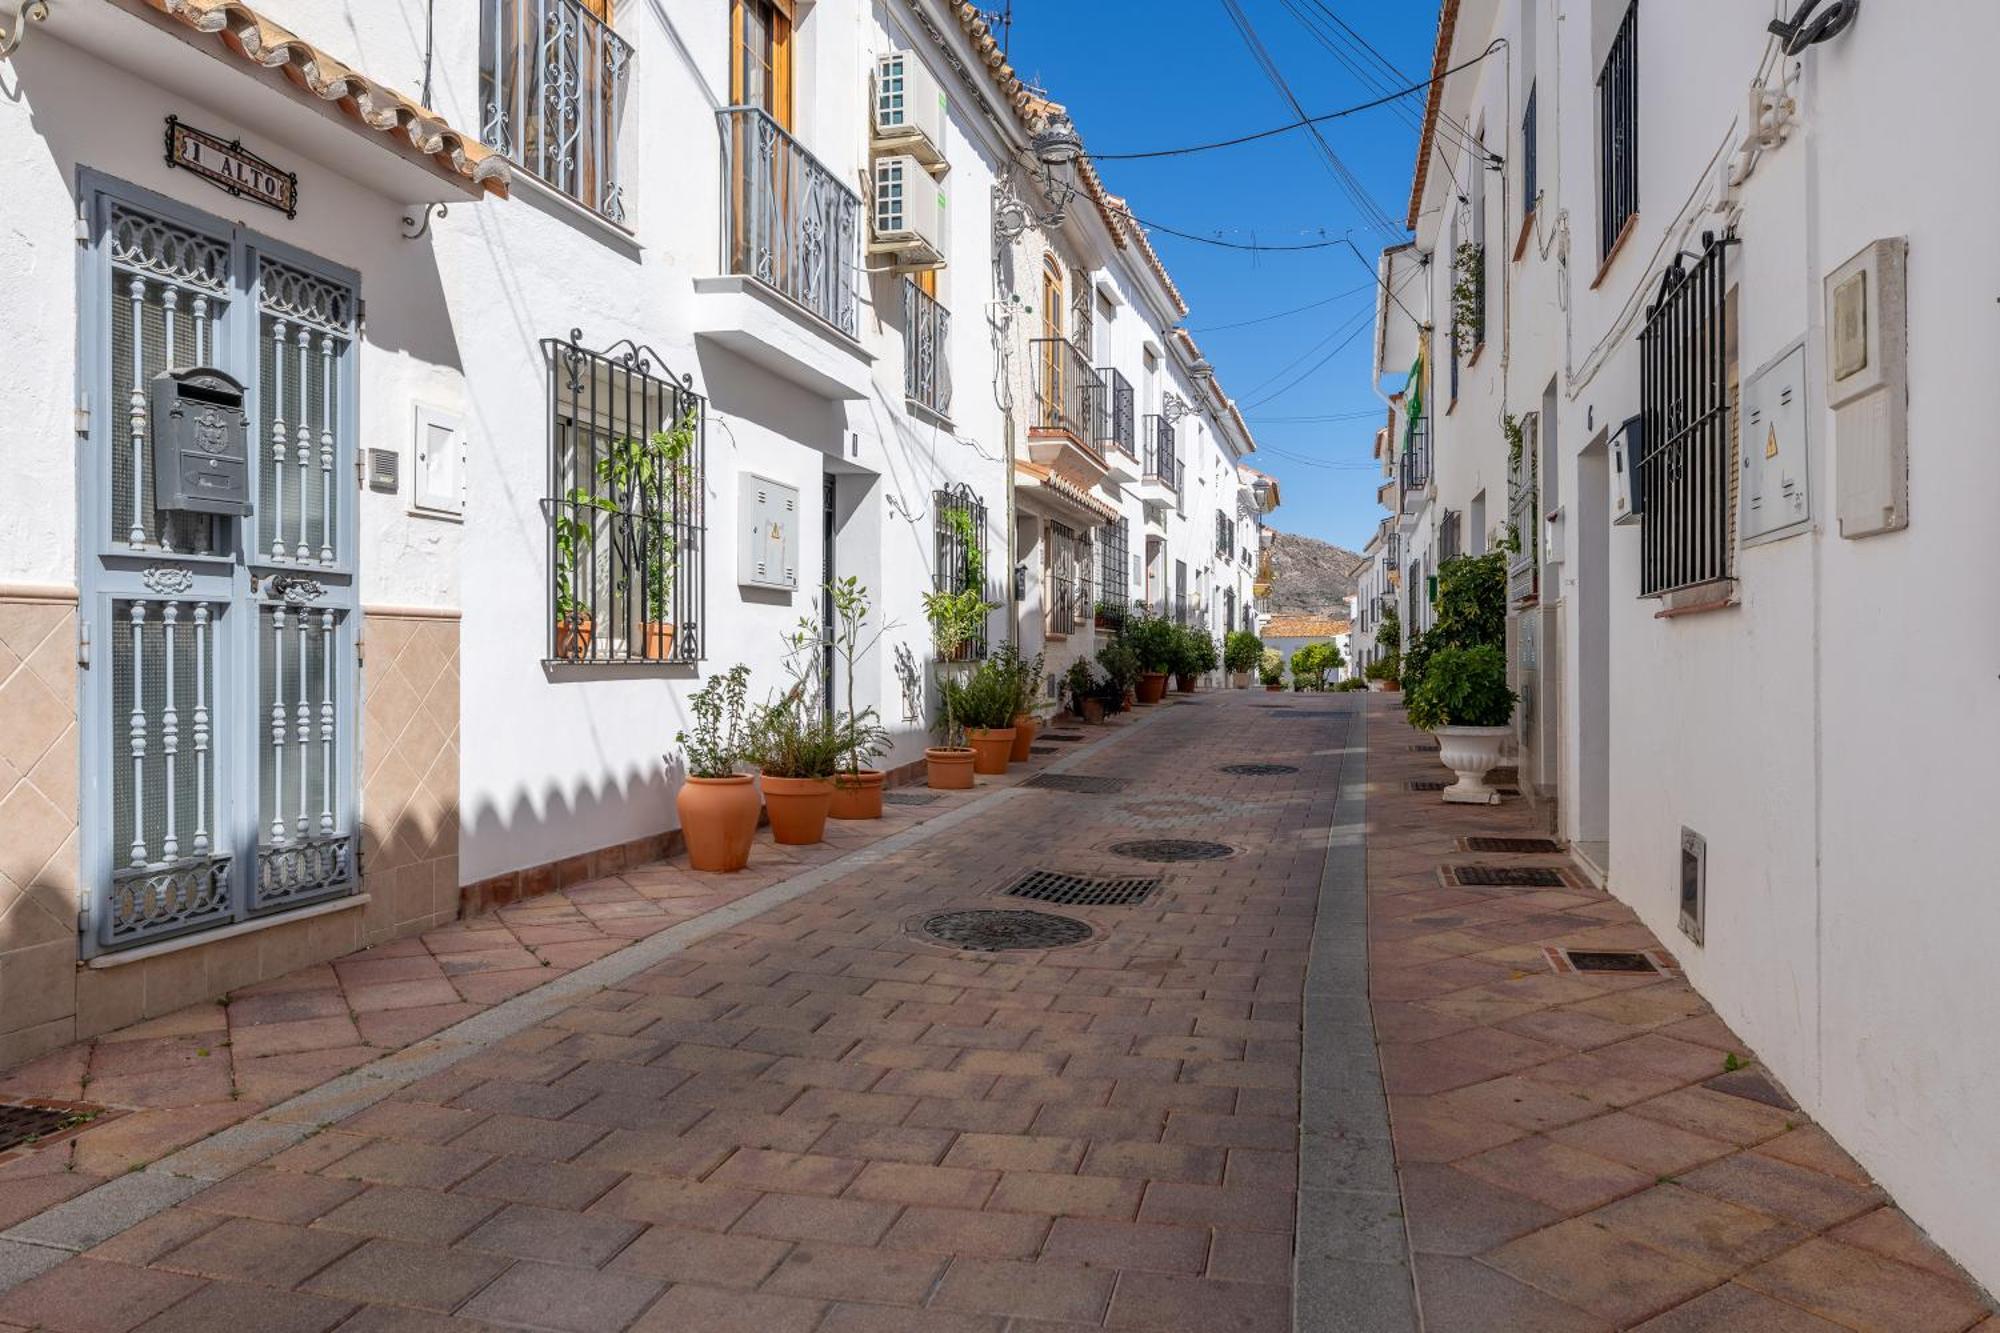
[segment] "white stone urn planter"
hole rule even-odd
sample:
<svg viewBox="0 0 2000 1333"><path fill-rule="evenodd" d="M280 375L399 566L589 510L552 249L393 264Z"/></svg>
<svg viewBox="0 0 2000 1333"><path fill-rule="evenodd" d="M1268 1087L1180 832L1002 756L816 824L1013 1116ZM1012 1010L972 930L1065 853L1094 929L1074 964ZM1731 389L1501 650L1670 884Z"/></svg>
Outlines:
<svg viewBox="0 0 2000 1333"><path fill-rule="evenodd" d="M1485 774L1502 763L1505 744L1513 734L1511 726L1440 726L1434 732L1439 741L1439 755L1442 763L1457 774L1458 780L1442 792L1442 799L1448 803L1493 804L1500 800L1499 792L1485 784Z"/></svg>
<svg viewBox="0 0 2000 1333"><path fill-rule="evenodd" d="M1231 688L1240 689L1248 689L1250 680L1250 672L1230 672L1228 675Z"/></svg>
<svg viewBox="0 0 2000 1333"><path fill-rule="evenodd" d="M1369 678L1366 682L1367 688L1369 692L1386 692L1387 684L1384 680Z"/></svg>

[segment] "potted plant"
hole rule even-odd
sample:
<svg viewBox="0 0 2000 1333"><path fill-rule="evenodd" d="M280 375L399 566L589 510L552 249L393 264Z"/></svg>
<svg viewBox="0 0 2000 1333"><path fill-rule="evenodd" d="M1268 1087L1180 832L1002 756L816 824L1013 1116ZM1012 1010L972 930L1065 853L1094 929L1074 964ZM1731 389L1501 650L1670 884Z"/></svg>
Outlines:
<svg viewBox="0 0 2000 1333"><path fill-rule="evenodd" d="M969 514L954 508L945 514L964 546L967 570L964 587L956 592L925 592L923 602L939 667L940 707L936 728L941 744L926 750L928 786L940 789L965 789L973 786L973 750L964 744L962 725L954 714L954 690L958 683L948 675L948 665L965 659L995 605L983 599L983 552Z"/></svg>
<svg viewBox="0 0 2000 1333"><path fill-rule="evenodd" d="M1070 711L1083 722L1094 724L1101 723L1105 716L1105 706L1100 694L1106 683L1088 660L1079 658L1071 663L1063 679L1063 689L1069 700Z"/></svg>
<svg viewBox="0 0 2000 1333"><path fill-rule="evenodd" d="M1168 675L1174 665L1181 630L1175 623L1163 617L1146 616L1129 621L1122 639L1137 659L1140 673L1136 683L1138 701L1143 704L1157 704L1165 695Z"/></svg>
<svg viewBox="0 0 2000 1333"><path fill-rule="evenodd" d="M856 709L856 659L881 637L882 629L863 642L863 630L870 606L868 589L852 577L838 580L828 591L835 617L834 649L844 668L846 708L843 719L843 761L834 776L835 793L829 812L831 818L849 820L881 818L885 774L865 764L888 753L888 733L874 708Z"/></svg>
<svg viewBox="0 0 2000 1333"><path fill-rule="evenodd" d="M676 627L670 618L678 547L674 527L676 512L692 517L696 499L692 462L697 418L691 411L670 429L656 431L644 439L625 438L613 442L594 467L604 495L590 498L595 507L616 513L621 511L629 518L633 560L619 568L618 587L629 596L629 582L635 571L640 578L642 657L648 661L669 661ZM573 501L583 492L572 492Z"/></svg>
<svg viewBox="0 0 2000 1333"><path fill-rule="evenodd" d="M1223 664L1230 676L1230 683L1233 688L1248 688L1250 673L1256 670L1262 654L1262 644L1258 636L1247 629L1228 632L1223 652Z"/></svg>
<svg viewBox="0 0 2000 1333"><path fill-rule="evenodd" d="M1016 672L996 658L985 662L965 681L946 681L945 693L949 709L961 728L974 754L973 772L987 775L1005 774L1009 762L1014 738L1013 718L1018 704L1018 686Z"/></svg>
<svg viewBox="0 0 2000 1333"><path fill-rule="evenodd" d="M1010 762L1026 762L1031 756L1031 745L1040 725L1032 709L1040 692L1046 655L1038 653L1031 659L1022 657L1016 644L1008 643L997 652L995 659L1013 678L1016 690L1016 699L1012 720L1014 736L1010 753Z"/></svg>
<svg viewBox="0 0 2000 1333"><path fill-rule="evenodd" d="M803 845L821 842L835 791L833 779L846 747L845 728L825 713L818 695L796 688L759 710L752 724L750 751L762 774L762 786L774 841L782 844Z"/></svg>
<svg viewBox="0 0 2000 1333"><path fill-rule="evenodd" d="M1201 677L1215 670L1219 663L1219 652L1216 642L1205 630L1191 627L1182 630L1174 669L1177 688L1182 693L1194 693Z"/></svg>
<svg viewBox="0 0 2000 1333"><path fill-rule="evenodd" d="M1135 690L1142 671L1140 660L1124 636L1119 636L1099 649L1096 656L1104 677L1098 694L1107 714L1123 711Z"/></svg>
<svg viewBox="0 0 2000 1333"><path fill-rule="evenodd" d="M1258 668L1260 679L1266 691L1273 692L1282 690L1282 680L1284 669L1284 660L1282 655L1277 649L1264 649L1261 654Z"/></svg>
<svg viewBox="0 0 2000 1333"><path fill-rule="evenodd" d="M1400 655L1392 652L1368 664L1363 672L1369 691L1378 692L1400 687Z"/></svg>
<svg viewBox="0 0 2000 1333"><path fill-rule="evenodd" d="M675 735L685 762L685 779L676 797L676 806L692 870L733 873L747 865L761 806L760 796L751 776L736 771L747 745L743 724L750 668L740 664L712 678L688 700L694 721L692 729Z"/></svg>
<svg viewBox="0 0 2000 1333"><path fill-rule="evenodd" d="M1114 633L1121 632L1126 624L1128 612L1126 607L1098 600L1094 605L1094 624L1096 628L1110 631Z"/></svg>
<svg viewBox="0 0 2000 1333"><path fill-rule="evenodd" d="M576 592L583 581L583 567L594 538L593 511L609 509L610 505L580 488L573 488L565 501L553 502L552 530L556 557L554 565L555 656L560 659L574 661L589 657L594 635L593 615Z"/></svg>
<svg viewBox="0 0 2000 1333"><path fill-rule="evenodd" d="M1442 794L1446 802L1490 804L1499 802L1498 793L1484 783L1485 774L1500 764L1506 742L1513 732L1509 725L1517 695L1508 687L1506 655L1502 647L1491 643L1468 647L1444 646L1433 651L1420 682L1413 686L1407 703L1411 725L1437 734L1442 762L1459 776Z"/></svg>

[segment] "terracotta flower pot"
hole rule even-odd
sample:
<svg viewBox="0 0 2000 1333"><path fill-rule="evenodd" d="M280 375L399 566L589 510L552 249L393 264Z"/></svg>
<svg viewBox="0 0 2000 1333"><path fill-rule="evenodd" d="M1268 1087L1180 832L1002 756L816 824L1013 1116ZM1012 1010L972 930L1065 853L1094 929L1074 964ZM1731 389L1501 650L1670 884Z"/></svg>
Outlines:
<svg viewBox="0 0 2000 1333"><path fill-rule="evenodd" d="M974 752L973 771L978 774L997 775L1006 773L1016 731L1012 726L1003 728L966 728L966 737Z"/></svg>
<svg viewBox="0 0 2000 1333"><path fill-rule="evenodd" d="M1283 688L1282 683L1267 683L1264 688L1268 692L1282 692Z"/></svg>
<svg viewBox="0 0 2000 1333"><path fill-rule="evenodd" d="M1030 749L1035 736L1039 729L1039 723L1031 714L1016 715L1014 722L1015 733L1010 754L1011 762L1026 762L1030 757Z"/></svg>
<svg viewBox="0 0 2000 1333"><path fill-rule="evenodd" d="M836 791L831 779L775 777L767 774L762 777L762 785L775 843L791 845L806 845L822 841L831 803Z"/></svg>
<svg viewBox="0 0 2000 1333"><path fill-rule="evenodd" d="M1163 699L1167 686L1167 673L1147 671L1141 674L1137 688L1138 702L1142 704L1157 704Z"/></svg>
<svg viewBox="0 0 2000 1333"><path fill-rule="evenodd" d="M593 639L593 619L588 613L578 613L570 617L558 618L556 622L556 655L559 659L574 660L588 656Z"/></svg>
<svg viewBox="0 0 2000 1333"><path fill-rule="evenodd" d="M875 770L861 770L857 772L836 774L834 781L834 795L829 811L830 818L844 820L861 820L881 818L883 811L883 793L885 774Z"/></svg>
<svg viewBox="0 0 2000 1333"><path fill-rule="evenodd" d="M971 789L974 785L974 751L968 747L932 747L926 749L927 771L927 785L933 789L952 790Z"/></svg>
<svg viewBox="0 0 2000 1333"><path fill-rule="evenodd" d="M1190 694L1196 692L1198 677L1192 674L1176 675L1176 683L1179 693Z"/></svg>
<svg viewBox="0 0 2000 1333"><path fill-rule="evenodd" d="M728 873L746 867L762 804L757 789L748 774L714 778L688 776L675 799L692 870Z"/></svg>
<svg viewBox="0 0 2000 1333"><path fill-rule="evenodd" d="M676 626L671 622L649 621L644 623L644 657L650 661L663 661L671 659Z"/></svg>
<svg viewBox="0 0 2000 1333"><path fill-rule="evenodd" d="M1081 719L1087 724L1101 724L1106 716L1103 701L1096 698L1086 698L1081 703Z"/></svg>

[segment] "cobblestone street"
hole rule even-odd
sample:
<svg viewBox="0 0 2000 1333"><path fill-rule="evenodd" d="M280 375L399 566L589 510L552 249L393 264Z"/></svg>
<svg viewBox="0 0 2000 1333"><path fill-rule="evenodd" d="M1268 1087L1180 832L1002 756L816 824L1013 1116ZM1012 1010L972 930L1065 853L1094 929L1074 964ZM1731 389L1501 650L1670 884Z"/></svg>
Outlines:
<svg viewBox="0 0 2000 1333"><path fill-rule="evenodd" d="M164 1020L17 1072L11 1089L147 1106L0 1166L0 1331L472 1329L1003 1332L1077 1326L1138 1330L1651 1329L1970 1329L1988 1306L1829 1139L1783 1102L1744 1049L1677 976L1558 973L1543 948L1658 949L1632 916L1555 856L1466 856L1459 837L1533 834L1527 807L1446 807L1405 783L1443 774L1387 697L1256 694L1197 695L1055 745L1057 790L1001 782L840 836L825 854L778 863L761 840L759 877L718 887L671 864L637 869L434 934L511 951L580 944L561 977L454 999L447 1027L318 1086L273 1086L245 1112L241 1088L179 1106L161 1099L196 1075L111 1086L121 1044L258 1041L241 998L199 1032ZM957 909L1044 909L1094 928L1082 945L996 954L955 950L921 935L924 920ZM355 997L452 973L452 950L427 937L260 989L266 1008L295 993ZM1052 905L999 895L1033 869L1097 879L1159 877L1133 906ZM1559 868L1560 889L1444 887L1439 865L1473 861ZM649 883L696 899L698 914L629 907L618 943L583 937L602 903L654 899ZM1135 839L1226 843L1216 859L1141 860L1210 848L1113 849ZM325 1060L328 1075L359 1063L344 1032ZM1360 810L1366 777L1366 942ZM281 1022L369 1022L318 1011Z"/></svg>

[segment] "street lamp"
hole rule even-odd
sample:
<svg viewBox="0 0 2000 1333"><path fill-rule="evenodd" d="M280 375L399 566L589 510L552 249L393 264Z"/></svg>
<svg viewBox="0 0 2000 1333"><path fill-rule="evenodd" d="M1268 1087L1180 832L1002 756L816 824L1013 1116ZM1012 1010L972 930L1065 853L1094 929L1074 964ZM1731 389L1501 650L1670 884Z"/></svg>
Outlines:
<svg viewBox="0 0 2000 1333"><path fill-rule="evenodd" d="M1163 400L1161 414L1171 426L1189 416L1197 415L1201 409L1186 402L1170 392ZM1208 388L1214 378L1214 367L1204 358L1199 358L1187 368L1189 376L1194 382L1196 392L1206 402Z"/></svg>
<svg viewBox="0 0 2000 1333"><path fill-rule="evenodd" d="M1031 136L1029 148L1039 167L1044 199L1049 211L1041 220L1044 226L1060 226L1064 219L1067 207L1076 194L1075 178L1076 164L1084 153L1081 138L1067 114L1058 109L1048 117L1041 128Z"/></svg>

